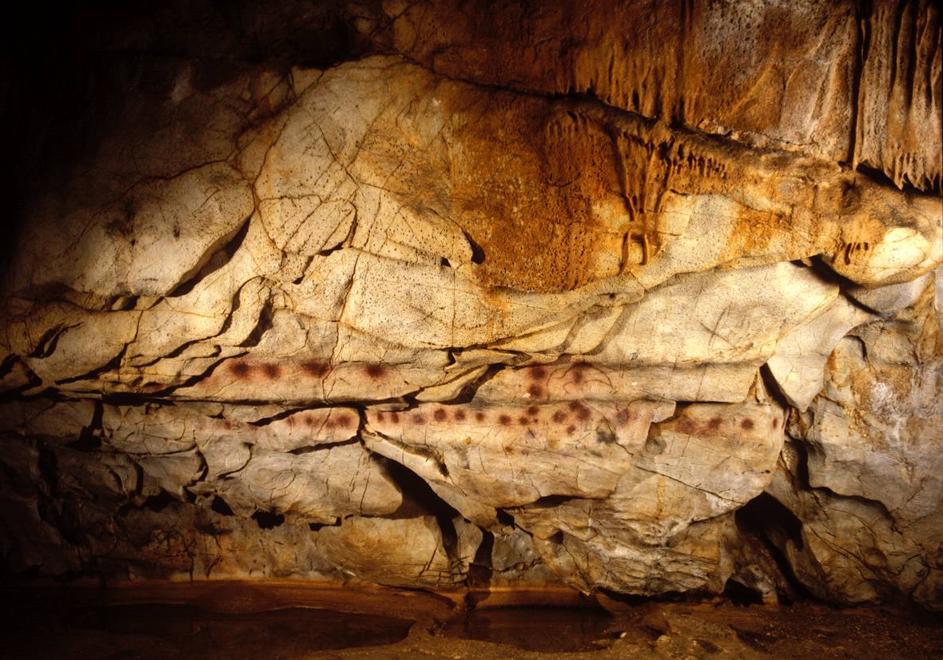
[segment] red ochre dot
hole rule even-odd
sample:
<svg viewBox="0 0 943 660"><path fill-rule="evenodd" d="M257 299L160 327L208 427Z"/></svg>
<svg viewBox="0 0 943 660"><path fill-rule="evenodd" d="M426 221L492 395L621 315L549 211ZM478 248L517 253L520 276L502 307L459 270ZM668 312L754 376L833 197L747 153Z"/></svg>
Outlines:
<svg viewBox="0 0 943 660"><path fill-rule="evenodd" d="M696 433L698 429L697 425L689 417L683 417L678 420L676 427L679 432L688 435L692 435Z"/></svg>
<svg viewBox="0 0 943 660"><path fill-rule="evenodd" d="M499 423L505 426L510 424L511 422L511 418L509 415L505 414L501 414L499 417Z"/></svg>
<svg viewBox="0 0 943 660"><path fill-rule="evenodd" d="M570 409L574 412L577 419L584 421L588 419L591 415L590 410L585 406L579 402L573 401L568 404Z"/></svg>
<svg viewBox="0 0 943 660"><path fill-rule="evenodd" d="M230 365L230 369L231 373L238 377L247 377L250 373L252 369L250 365L244 362L235 362Z"/></svg>
<svg viewBox="0 0 943 660"><path fill-rule="evenodd" d="M329 365L326 363L314 360L310 360L302 363L301 368L305 373L313 377L320 378L324 377L329 372Z"/></svg>
<svg viewBox="0 0 943 660"><path fill-rule="evenodd" d="M750 430L754 428L754 423L752 419L746 418L741 421L741 427L745 430Z"/></svg>
<svg viewBox="0 0 943 660"><path fill-rule="evenodd" d="M475 416L476 421L480 422L485 421L486 417L485 413L481 411L476 411Z"/></svg>
<svg viewBox="0 0 943 660"><path fill-rule="evenodd" d="M556 410L552 416L552 420L556 423L561 423L565 421L568 415L562 410Z"/></svg>
<svg viewBox="0 0 943 660"><path fill-rule="evenodd" d="M462 421L466 419L466 414L464 410L460 409L456 411L454 416L456 421Z"/></svg>
<svg viewBox="0 0 943 660"><path fill-rule="evenodd" d="M434 412L433 416L436 421L441 422L447 420L447 415L446 411L442 408L437 408Z"/></svg>
<svg viewBox="0 0 943 660"><path fill-rule="evenodd" d="M372 379L378 379L382 377L386 374L386 369L382 364L367 364L364 369L365 373Z"/></svg>
<svg viewBox="0 0 943 660"><path fill-rule="evenodd" d="M270 379L277 379L281 374L281 370L279 366L275 364L268 363L263 366L263 371L266 376Z"/></svg>

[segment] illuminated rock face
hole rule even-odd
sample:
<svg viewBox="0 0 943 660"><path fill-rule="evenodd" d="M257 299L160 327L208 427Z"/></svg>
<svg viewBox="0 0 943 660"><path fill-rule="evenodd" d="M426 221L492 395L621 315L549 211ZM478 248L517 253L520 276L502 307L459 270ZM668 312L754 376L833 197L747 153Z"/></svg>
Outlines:
<svg viewBox="0 0 943 660"><path fill-rule="evenodd" d="M6 278L2 338L3 554L9 569L167 577L295 577L448 589L491 586L565 585L624 594L718 593L731 578L773 599L798 587L839 603L872 602L901 594L931 608L943 607L943 346L940 311L943 222L940 196L941 16L929 2L876 8L862 31L852 3L795 7L739 3L696 9L659 2L626 9L565 2L524 15L490 15L450 1L393 4L355 24L387 53L322 70L253 71L208 89L192 87L190 69L181 70L169 93L138 110L163 129L144 132L130 115L65 187L35 201Z"/></svg>

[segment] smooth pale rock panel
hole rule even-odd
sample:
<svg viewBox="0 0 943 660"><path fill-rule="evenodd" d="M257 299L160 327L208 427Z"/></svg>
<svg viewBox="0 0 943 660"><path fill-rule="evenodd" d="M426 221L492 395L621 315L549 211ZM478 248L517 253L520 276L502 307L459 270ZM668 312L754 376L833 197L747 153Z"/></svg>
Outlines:
<svg viewBox="0 0 943 660"><path fill-rule="evenodd" d="M198 447L202 450L220 439L231 444L242 444L275 451L287 452L350 441L356 436L359 420L357 411L351 408L319 408L288 411L280 407L272 409L270 417L264 416L264 409L254 406L228 406L220 404L179 403L173 406L153 403L140 406L103 406L101 437L111 446L121 451L134 454L166 454Z"/></svg>
<svg viewBox="0 0 943 660"><path fill-rule="evenodd" d="M66 303L38 303L10 298L7 302L7 311L5 339L12 353L20 355L30 370L41 382L39 389L53 385L59 386L68 385L69 381L92 377L100 369L120 357L127 344L136 334L140 313L133 311L88 311Z"/></svg>
<svg viewBox="0 0 943 660"><path fill-rule="evenodd" d="M641 302L627 306L605 334L605 343L596 350L568 361L537 366L522 372L505 370L479 388L479 396L489 400L561 398L603 398L637 393L641 396L688 401L744 401L758 367L771 357L779 344L793 329L823 313L837 298L839 289L803 267L784 263L744 269L682 275L649 292ZM581 345L579 328L571 336L575 346Z"/></svg>
<svg viewBox="0 0 943 660"><path fill-rule="evenodd" d="M853 287L848 289L846 293L857 302L883 315L888 315L914 305L919 299L924 290L940 277L940 268L928 273L909 282L868 289L863 287Z"/></svg>
<svg viewBox="0 0 943 660"><path fill-rule="evenodd" d="M653 547L638 543L626 542L612 535L596 534L588 538L561 533L545 540L535 533L534 544L544 562L568 584L586 593L602 588L622 593L651 596L668 592L719 592L733 569L722 548L733 540L735 533L731 516L727 517L695 524L685 529L664 546Z"/></svg>
<svg viewBox="0 0 943 660"><path fill-rule="evenodd" d="M317 536L316 547L345 573L355 578L388 585L421 586L443 589L449 589L463 582L469 564L474 557L474 548L464 545L465 553L459 557L450 557L444 547L441 531L434 518L426 516L393 520L388 519L355 517L346 519L340 526L321 529Z"/></svg>
<svg viewBox="0 0 943 660"><path fill-rule="evenodd" d="M254 449L244 467L221 475L214 481L200 483L198 490L205 493L218 493L233 510L248 516L258 511L284 515L319 524L334 524L339 517L355 514L372 515L386 515L394 513L402 503L401 491L376 461L357 443L329 447L298 454Z"/></svg>
<svg viewBox="0 0 943 660"><path fill-rule="evenodd" d="M596 525L608 526L610 532L626 534L642 543L662 543L692 522L708 519L736 509L763 491L770 480L783 440L782 412L765 405L730 406L703 404L693 404L684 408L676 418L655 425L630 467L623 472L613 493L599 502L577 499L552 507L525 508L520 515L541 525L543 536L557 523L551 515L541 519L541 514L560 515L570 534L580 530L585 535Z"/></svg>
<svg viewBox="0 0 943 660"><path fill-rule="evenodd" d="M710 401L736 403L744 401L755 379L758 365L750 363L688 365L669 365L624 367L571 358L527 367L502 369L478 388L477 397L480 401L497 403L504 402L525 403L546 400L583 400L617 401L635 398L647 398L666 401Z"/></svg>
<svg viewBox="0 0 943 660"><path fill-rule="evenodd" d="M215 164L186 172L175 178L142 184L119 201L105 207L79 209L64 222L51 208L46 216L35 219L29 224L13 269L12 290L58 285L103 296L132 295L165 295L194 275L209 258L239 230L253 211L252 192L242 176L227 164Z"/></svg>
<svg viewBox="0 0 943 660"><path fill-rule="evenodd" d="M439 488L439 492L454 491L458 497L442 496L473 520L480 519L475 510L467 511L463 505L470 499L477 509L489 510L526 504L548 496L579 496L603 498L610 494L643 445L651 423L668 417L675 405L638 401L622 405L566 403L512 407L447 406L424 404L410 411L368 412L366 447L403 464Z"/></svg>
<svg viewBox="0 0 943 660"><path fill-rule="evenodd" d="M844 298L840 297L833 301L824 312L794 330L783 338L767 365L781 392L791 406L801 411L806 410L824 386L826 362L837 344L852 328L877 318L853 305Z"/></svg>
<svg viewBox="0 0 943 660"><path fill-rule="evenodd" d="M733 530L731 513L764 490L770 481L783 440L783 415L775 407L754 405L732 406L697 404L685 407L676 418L656 425L631 467L624 472L614 492L607 499L566 499L558 504L550 501L511 510L515 522L542 541L535 546L549 566L558 568L562 579L577 582L583 590L603 587L627 593L656 594L661 585L677 580L684 590L713 589L724 583L732 569L726 548Z"/></svg>
<svg viewBox="0 0 943 660"><path fill-rule="evenodd" d="M648 293L641 302L628 307L604 346L586 361L631 365L687 365L691 364L761 362L771 354L779 341L790 328L821 312L838 294L838 288L816 277L809 269L787 263L760 267L683 275Z"/></svg>
<svg viewBox="0 0 943 660"><path fill-rule="evenodd" d="M811 420L803 436L810 445L808 464L810 484L846 496L855 496L881 502L901 529L927 516L943 514L943 459L939 451L943 436L943 404L940 393L943 382L943 342L932 290L928 288L918 306L900 312L889 320L865 326L841 341L830 359L825 388L810 410Z"/></svg>
<svg viewBox="0 0 943 660"><path fill-rule="evenodd" d="M279 403L301 407L338 402L381 400L413 395L425 387L436 385L455 377L449 374L449 358L446 351L409 352L401 347L391 346L388 352L380 341L361 340L366 351L355 360L333 362L330 351L305 351L304 336L297 346L282 344L276 328L263 348L255 352L260 356L236 355L222 360L216 359L203 376L174 391L180 399L199 401ZM335 333L331 346L340 341Z"/></svg>

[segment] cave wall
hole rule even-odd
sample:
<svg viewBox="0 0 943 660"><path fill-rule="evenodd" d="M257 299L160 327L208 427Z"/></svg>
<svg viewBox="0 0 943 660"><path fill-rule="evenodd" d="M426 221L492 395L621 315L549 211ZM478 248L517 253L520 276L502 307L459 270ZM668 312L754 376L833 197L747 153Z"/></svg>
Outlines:
<svg viewBox="0 0 943 660"><path fill-rule="evenodd" d="M902 598L943 608L943 376L940 11L933 3L632 2L489 3L432 1L274 6L169 3L93 34L118 82L94 125L94 139L27 190L3 289L0 389L0 551L7 574L192 579L283 577L448 589L563 586L615 595L718 594L731 579L771 600L806 593L844 605Z"/></svg>

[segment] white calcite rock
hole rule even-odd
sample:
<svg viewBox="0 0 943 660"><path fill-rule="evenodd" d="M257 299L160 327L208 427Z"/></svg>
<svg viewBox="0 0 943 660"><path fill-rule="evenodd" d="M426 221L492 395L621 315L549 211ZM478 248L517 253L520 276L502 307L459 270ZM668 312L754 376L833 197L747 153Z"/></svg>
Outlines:
<svg viewBox="0 0 943 660"><path fill-rule="evenodd" d="M843 298L837 298L822 313L785 336L778 346L775 354L768 360L767 365L780 390L790 405L801 411L805 411L824 385L826 362L836 345L851 329L870 320L874 320L875 316L853 305Z"/></svg>

